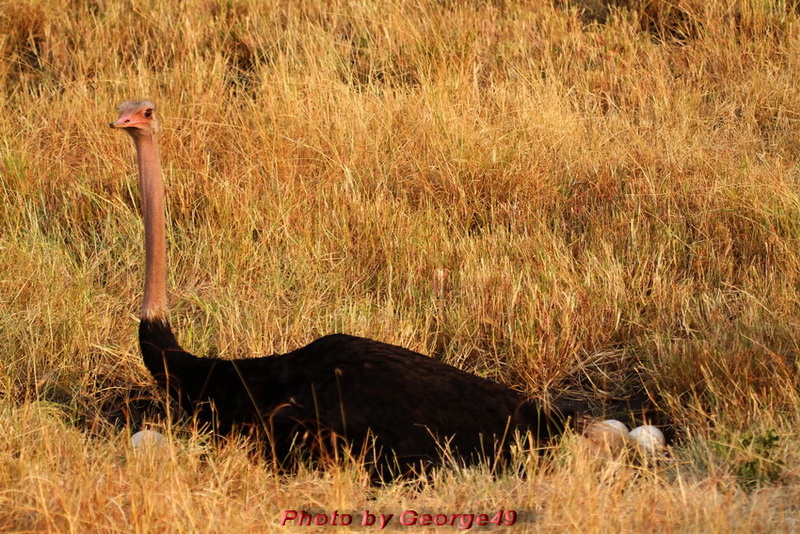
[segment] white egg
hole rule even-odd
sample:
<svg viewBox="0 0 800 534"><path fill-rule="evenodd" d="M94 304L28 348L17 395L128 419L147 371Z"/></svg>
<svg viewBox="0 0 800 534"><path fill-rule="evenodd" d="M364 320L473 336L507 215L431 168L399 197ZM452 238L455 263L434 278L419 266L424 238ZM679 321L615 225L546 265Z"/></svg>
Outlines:
<svg viewBox="0 0 800 534"><path fill-rule="evenodd" d="M600 457L609 459L618 457L626 450L631 439L624 424L618 421L612 420L594 421L587 425L582 434L583 442L588 446L588 450Z"/></svg>
<svg viewBox="0 0 800 534"><path fill-rule="evenodd" d="M665 438L662 432L657 427L650 425L644 425L636 428L630 432L630 436L638 445L642 451L648 454L653 454L664 448L665 444Z"/></svg>
<svg viewBox="0 0 800 534"><path fill-rule="evenodd" d="M628 429L626 425L620 421L611 419L601 422L604 424L617 430L621 434L628 435Z"/></svg>
<svg viewBox="0 0 800 534"><path fill-rule="evenodd" d="M165 446L167 443L167 439L160 433L153 430L146 429L137 432L131 436L131 444L134 449Z"/></svg>

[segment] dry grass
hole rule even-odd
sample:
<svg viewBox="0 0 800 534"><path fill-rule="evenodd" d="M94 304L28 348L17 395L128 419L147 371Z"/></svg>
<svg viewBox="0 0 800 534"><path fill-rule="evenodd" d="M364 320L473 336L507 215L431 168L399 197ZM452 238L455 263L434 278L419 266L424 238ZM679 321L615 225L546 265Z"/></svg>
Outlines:
<svg viewBox="0 0 800 534"><path fill-rule="evenodd" d="M477 513L513 508L522 515L514 529L550 531L772 531L797 529L800 313L800 209L798 185L800 90L800 16L792 2L728 1L561 1L537 7L519 1L325 2L191 0L177 3L96 0L11 0L0 7L0 230L0 529L30 531L279 531L282 510ZM142 236L130 141L106 128L120 100L150 97L160 103L169 217L170 296L173 322L186 349L229 357L287 351L324 333L344 331L407 346L535 395L568 389L601 400L648 392L681 429L669 458L655 465L592 458L569 436L544 462L526 455L527 476L493 476L485 470L443 470L422 481L373 489L354 465L280 479L242 443L215 445L189 429L169 429L170 447L137 457L107 415L121 388L150 384L138 355L135 332L142 274Z"/></svg>

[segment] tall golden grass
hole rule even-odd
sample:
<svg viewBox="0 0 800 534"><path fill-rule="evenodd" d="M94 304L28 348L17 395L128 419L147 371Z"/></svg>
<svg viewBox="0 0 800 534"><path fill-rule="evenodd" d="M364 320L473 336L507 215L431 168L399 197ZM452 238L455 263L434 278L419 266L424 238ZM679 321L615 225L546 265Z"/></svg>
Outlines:
<svg viewBox="0 0 800 534"><path fill-rule="evenodd" d="M86 0L10 0L0 4L0 465L0 529L23 531L280 531L283 510L467 513L518 510L520 531L773 531L797 528L800 311L800 209L798 185L800 90L800 16L793 2L748 0L608 1L324 1L188 0L181 2ZM132 148L125 137L106 128L119 101L147 97L159 103L167 195L171 318L186 349L228 358L287 351L325 333L344 331L410 347L536 396L568 390L596 401L646 394L677 424L677 439L668 457L655 464L592 457L569 435L545 459L521 453L527 476L494 475L485 469L444 469L423 480L371 488L356 464L280 477L243 442L216 445L204 434L168 429L170 446L141 455L130 452L128 434L107 420L120 389L151 384L137 354L136 316L141 295L143 249Z"/></svg>

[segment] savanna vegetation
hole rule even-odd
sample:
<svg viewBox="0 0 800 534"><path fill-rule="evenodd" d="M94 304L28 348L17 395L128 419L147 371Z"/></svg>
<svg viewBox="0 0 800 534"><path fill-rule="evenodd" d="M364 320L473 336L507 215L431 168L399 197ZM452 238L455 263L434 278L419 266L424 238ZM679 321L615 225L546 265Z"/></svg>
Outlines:
<svg viewBox="0 0 800 534"><path fill-rule="evenodd" d="M754 0L396 1L119 0L10 0L0 3L0 333L0 529L13 531L278 532L284 510L352 513L490 513L515 509L520 520L500 531L773 531L798 529L800 482L798 366L800 339L800 12L794 2ZM523 474L451 467L422 478L373 488L355 461L281 476L242 439L218 443L186 422L171 425L139 409L143 397L160 398L140 360L136 334L143 270L142 232L132 147L126 136L108 129L118 103L135 97L158 102L167 197L171 319L182 343L191 352L231 358L288 351L328 332L343 331L409 347L532 395L574 394L601 406L616 399L647 398L674 424L674 441L659 461L588 454L578 436L570 434L541 456L519 451ZM168 446L134 453L128 439L145 421L168 436Z"/></svg>

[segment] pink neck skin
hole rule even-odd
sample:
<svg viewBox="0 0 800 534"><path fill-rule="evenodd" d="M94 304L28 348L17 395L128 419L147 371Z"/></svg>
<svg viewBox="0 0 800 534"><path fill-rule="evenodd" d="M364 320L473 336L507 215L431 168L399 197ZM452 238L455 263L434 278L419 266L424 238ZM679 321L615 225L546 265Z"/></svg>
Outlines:
<svg viewBox="0 0 800 534"><path fill-rule="evenodd" d="M156 137L154 133L144 134L136 130L128 130L133 138L136 147L145 235L145 247L146 265L143 302L141 314L141 318L147 320L166 320L167 315L166 282L166 250L164 196L164 189Z"/></svg>

